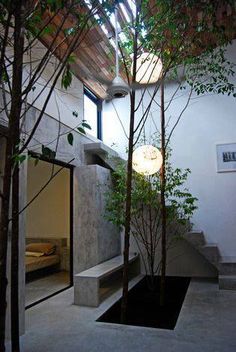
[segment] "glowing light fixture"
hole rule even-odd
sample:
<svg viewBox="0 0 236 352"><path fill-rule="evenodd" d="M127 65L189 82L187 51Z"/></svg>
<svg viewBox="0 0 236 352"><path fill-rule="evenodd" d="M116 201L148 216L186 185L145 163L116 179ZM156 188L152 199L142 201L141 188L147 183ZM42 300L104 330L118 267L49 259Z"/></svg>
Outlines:
<svg viewBox="0 0 236 352"><path fill-rule="evenodd" d="M161 74L162 70L162 63L160 59L156 55L149 53L142 53L137 59L136 80L136 82L144 84L147 83L153 83L157 82ZM132 66L131 69L131 73L133 69L133 67Z"/></svg>
<svg viewBox="0 0 236 352"><path fill-rule="evenodd" d="M163 161L162 156L159 150L153 146L151 145L143 145L145 146L138 147L133 153L133 169L137 172L144 175L149 176L147 175L152 175L157 172L161 168L162 162Z"/></svg>

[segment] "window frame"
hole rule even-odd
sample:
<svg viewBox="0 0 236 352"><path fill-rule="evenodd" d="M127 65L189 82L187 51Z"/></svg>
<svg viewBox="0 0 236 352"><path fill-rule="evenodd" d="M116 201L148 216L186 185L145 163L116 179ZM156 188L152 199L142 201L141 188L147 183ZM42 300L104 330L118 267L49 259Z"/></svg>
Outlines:
<svg viewBox="0 0 236 352"><path fill-rule="evenodd" d="M102 140L102 100L99 98L93 93L85 86L84 87L84 95L88 97L95 105L96 103L97 109L97 133L96 135L97 139ZM85 119L85 116L84 117Z"/></svg>

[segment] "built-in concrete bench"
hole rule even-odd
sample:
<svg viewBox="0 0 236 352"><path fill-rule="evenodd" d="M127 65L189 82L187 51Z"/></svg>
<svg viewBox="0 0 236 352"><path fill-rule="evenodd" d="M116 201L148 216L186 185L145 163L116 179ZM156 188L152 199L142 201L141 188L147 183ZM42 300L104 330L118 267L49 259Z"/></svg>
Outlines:
<svg viewBox="0 0 236 352"><path fill-rule="evenodd" d="M123 256L121 255L113 258L107 261L97 265L74 276L74 302L76 305L80 305L93 307L97 307L100 302L100 292L99 292L101 280L111 276L119 271L123 268ZM129 261L129 272L134 276L139 274L140 270L139 255L135 253L136 254L130 254Z"/></svg>

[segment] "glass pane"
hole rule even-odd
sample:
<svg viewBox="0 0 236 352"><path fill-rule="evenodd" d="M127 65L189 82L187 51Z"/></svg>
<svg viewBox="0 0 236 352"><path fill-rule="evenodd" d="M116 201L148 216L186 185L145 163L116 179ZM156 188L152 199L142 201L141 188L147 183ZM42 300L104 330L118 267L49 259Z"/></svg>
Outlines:
<svg viewBox="0 0 236 352"><path fill-rule="evenodd" d="M97 106L90 98L85 95L84 96L84 118L89 125L90 125L91 129L86 131L87 132L95 137L97 137Z"/></svg>

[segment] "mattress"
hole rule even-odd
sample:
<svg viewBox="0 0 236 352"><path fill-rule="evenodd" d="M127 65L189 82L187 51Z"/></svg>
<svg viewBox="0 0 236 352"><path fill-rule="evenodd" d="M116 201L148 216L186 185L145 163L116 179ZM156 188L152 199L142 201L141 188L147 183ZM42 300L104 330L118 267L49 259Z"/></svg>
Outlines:
<svg viewBox="0 0 236 352"><path fill-rule="evenodd" d="M50 256L33 257L29 256L25 256L25 261L26 273L34 271L40 269L55 265L59 263L60 262L60 258L59 255L48 255Z"/></svg>

